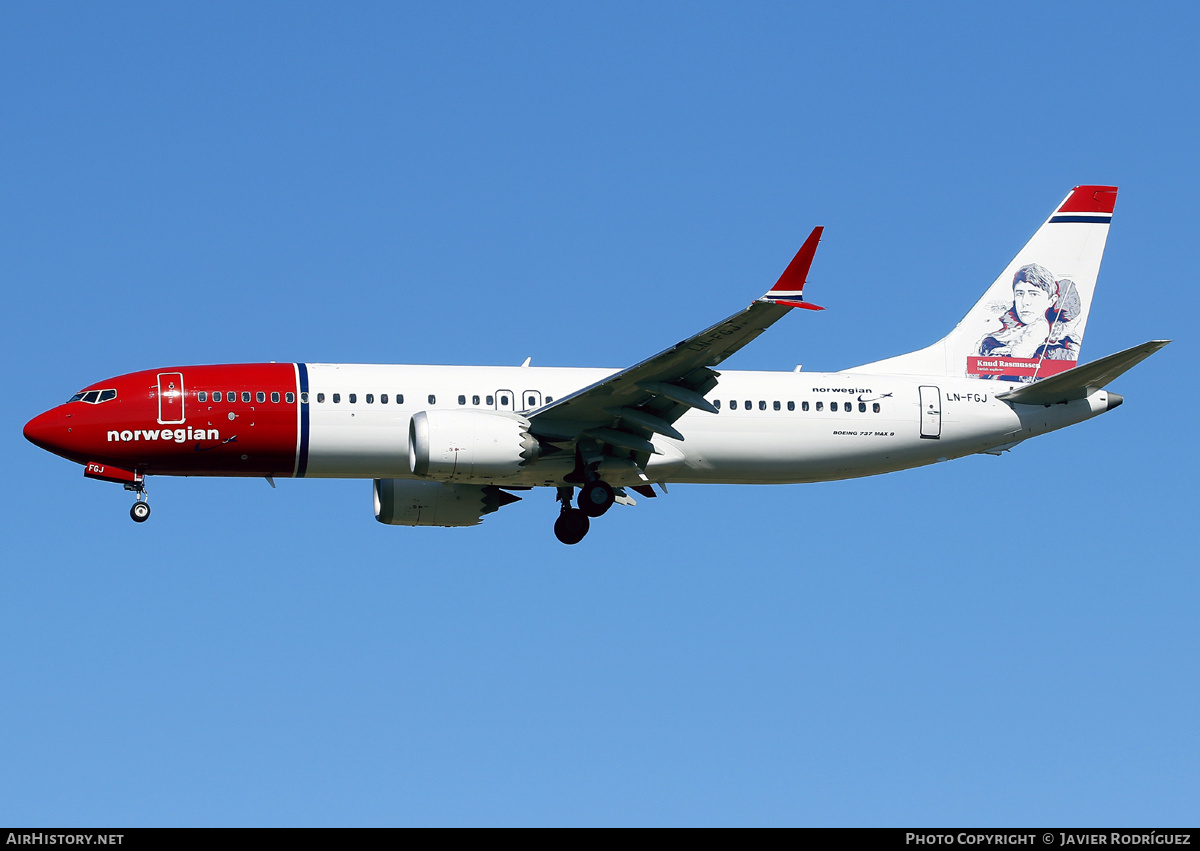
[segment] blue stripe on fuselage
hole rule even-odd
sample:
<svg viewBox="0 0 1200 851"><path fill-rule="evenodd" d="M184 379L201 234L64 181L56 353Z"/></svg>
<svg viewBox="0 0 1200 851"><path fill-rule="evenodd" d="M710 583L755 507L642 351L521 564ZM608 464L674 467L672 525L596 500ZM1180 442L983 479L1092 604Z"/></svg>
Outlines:
<svg viewBox="0 0 1200 851"><path fill-rule="evenodd" d="M305 477L309 451L310 423L310 416L308 399L309 381L306 363L297 363L299 377L300 405L300 442L298 454L296 477Z"/></svg>

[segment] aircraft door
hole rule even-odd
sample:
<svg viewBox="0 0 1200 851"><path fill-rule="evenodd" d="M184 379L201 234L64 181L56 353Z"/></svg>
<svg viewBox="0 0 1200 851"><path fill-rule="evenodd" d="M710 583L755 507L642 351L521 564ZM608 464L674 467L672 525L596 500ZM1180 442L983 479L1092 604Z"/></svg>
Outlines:
<svg viewBox="0 0 1200 851"><path fill-rule="evenodd" d="M542 396L540 391L532 390L527 390L522 393L521 399L522 403L519 407L521 411L530 411L540 407L542 403Z"/></svg>
<svg viewBox="0 0 1200 851"><path fill-rule="evenodd" d="M495 409L505 411L516 411L516 398L512 391L506 390L497 390L495 393Z"/></svg>
<svg viewBox="0 0 1200 851"><path fill-rule="evenodd" d="M921 425L920 438L925 439L939 439L941 428L941 402L940 389L935 386L920 386L919 390L921 414Z"/></svg>
<svg viewBox="0 0 1200 851"><path fill-rule="evenodd" d="M158 424L181 424L185 421L184 404L184 389L182 373L163 373L158 375L158 397L159 409Z"/></svg>

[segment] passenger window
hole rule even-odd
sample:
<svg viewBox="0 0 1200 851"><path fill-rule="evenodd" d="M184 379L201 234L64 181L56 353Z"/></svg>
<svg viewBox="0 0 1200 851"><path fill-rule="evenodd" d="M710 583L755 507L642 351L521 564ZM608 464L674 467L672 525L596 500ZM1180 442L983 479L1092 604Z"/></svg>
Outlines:
<svg viewBox="0 0 1200 851"><path fill-rule="evenodd" d="M431 393L428 397L428 404L432 405L436 404L436 396Z"/></svg>
<svg viewBox="0 0 1200 851"><path fill-rule="evenodd" d="M494 405L494 397L490 395L485 397L485 403L488 407Z"/></svg>
<svg viewBox="0 0 1200 851"><path fill-rule="evenodd" d="M761 410L765 411L767 406L766 407L766 403L764 400L760 400L759 403L759 410Z"/></svg>
<svg viewBox="0 0 1200 851"><path fill-rule="evenodd" d="M872 408L874 413L879 413L880 411L880 403L876 402L875 404L874 402Z"/></svg>
<svg viewBox="0 0 1200 851"><path fill-rule="evenodd" d="M460 406L466 404L466 399L465 395L460 394L458 397L458 403Z"/></svg>
<svg viewBox="0 0 1200 851"><path fill-rule="evenodd" d="M778 411L782 410L781 409L781 403L778 401L774 401L773 404L773 410Z"/></svg>
<svg viewBox="0 0 1200 851"><path fill-rule="evenodd" d="M348 403L353 404L357 403L357 396L354 392L348 395Z"/></svg>
<svg viewBox="0 0 1200 851"><path fill-rule="evenodd" d="M318 393L317 396L317 402L320 403L324 403L325 399L325 394L323 393Z"/></svg>
<svg viewBox="0 0 1200 851"><path fill-rule="evenodd" d="M816 401L815 410L820 413L823 409L823 402L819 401L817 403Z"/></svg>
<svg viewBox="0 0 1200 851"><path fill-rule="evenodd" d="M472 405L478 406L480 403L480 397L477 395L472 395Z"/></svg>
<svg viewBox="0 0 1200 851"><path fill-rule="evenodd" d="M807 412L810 406L808 401L802 401L801 406L801 411Z"/></svg>
<svg viewBox="0 0 1200 851"><path fill-rule="evenodd" d="M380 403L383 404L387 404L388 402L388 394L381 394L380 397Z"/></svg>
<svg viewBox="0 0 1200 851"><path fill-rule="evenodd" d="M738 405L736 400L730 400L729 405L730 409L733 410L737 410Z"/></svg>
<svg viewBox="0 0 1200 851"><path fill-rule="evenodd" d="M744 407L746 411L752 410L752 403L749 399L744 402Z"/></svg>
<svg viewBox="0 0 1200 851"><path fill-rule="evenodd" d="M222 401L222 391L214 391L212 394L212 401L218 403Z"/></svg>
<svg viewBox="0 0 1200 851"><path fill-rule="evenodd" d="M547 396L546 395L545 400L547 404L554 401L552 396Z"/></svg>
<svg viewBox="0 0 1200 851"><path fill-rule="evenodd" d="M527 408L534 408L536 405L536 396L528 396L527 399Z"/></svg>
<svg viewBox="0 0 1200 851"><path fill-rule="evenodd" d="M396 404L400 405L404 404L404 398L403 394L396 394L396 401L395 399Z"/></svg>
<svg viewBox="0 0 1200 851"><path fill-rule="evenodd" d="M235 391L227 391L226 394L227 401L230 403L234 403L237 399L237 395Z"/></svg>
<svg viewBox="0 0 1200 851"><path fill-rule="evenodd" d="M862 412L866 412L866 405L864 402L860 402L859 405L859 411Z"/></svg>
<svg viewBox="0 0 1200 851"><path fill-rule="evenodd" d="M295 401L295 394L292 392L287 392L285 395L285 402L288 404L293 404Z"/></svg>
<svg viewBox="0 0 1200 851"><path fill-rule="evenodd" d="M274 390L271 394L271 403L278 403L280 400L280 393Z"/></svg>
<svg viewBox="0 0 1200 851"><path fill-rule="evenodd" d="M795 411L795 401L787 401L787 409L790 413Z"/></svg>
<svg viewBox="0 0 1200 851"><path fill-rule="evenodd" d="M714 407L718 409L718 411L721 407L721 400L717 399L713 401Z"/></svg>
<svg viewBox="0 0 1200 851"><path fill-rule="evenodd" d="M241 401L244 403L249 403L251 400L251 394L247 391L243 391L241 394Z"/></svg>
<svg viewBox="0 0 1200 851"><path fill-rule="evenodd" d="M374 394L366 394L365 399L366 404L374 404Z"/></svg>
<svg viewBox="0 0 1200 851"><path fill-rule="evenodd" d="M500 398L500 406L507 406L509 403L509 397L506 395L502 395Z"/></svg>
<svg viewBox="0 0 1200 851"><path fill-rule="evenodd" d="M336 404L341 402L341 397L339 393L333 393L332 396L332 402Z"/></svg>
<svg viewBox="0 0 1200 851"><path fill-rule="evenodd" d="M202 403L207 401L207 395L206 391L199 391L197 394L197 400Z"/></svg>
<svg viewBox="0 0 1200 851"><path fill-rule="evenodd" d="M266 397L265 392L259 390L256 394L256 401L259 403L263 403L266 401Z"/></svg>

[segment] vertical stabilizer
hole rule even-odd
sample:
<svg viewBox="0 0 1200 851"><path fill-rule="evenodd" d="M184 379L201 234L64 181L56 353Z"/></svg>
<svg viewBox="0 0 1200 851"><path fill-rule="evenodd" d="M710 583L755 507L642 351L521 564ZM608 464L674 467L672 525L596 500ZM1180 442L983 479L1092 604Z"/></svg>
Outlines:
<svg viewBox="0 0 1200 851"><path fill-rule="evenodd" d="M1027 383L1065 371L1076 366L1117 194L1117 187L1087 185L1074 188L951 333L928 348L854 368L846 371L970 377Z"/></svg>

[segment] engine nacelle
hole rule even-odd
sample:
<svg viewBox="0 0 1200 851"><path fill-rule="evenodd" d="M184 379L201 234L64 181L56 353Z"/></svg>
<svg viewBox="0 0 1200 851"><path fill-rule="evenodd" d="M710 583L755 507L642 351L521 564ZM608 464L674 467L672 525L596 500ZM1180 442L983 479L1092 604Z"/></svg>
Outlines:
<svg viewBox="0 0 1200 851"><path fill-rule="evenodd" d="M466 481L487 482L516 476L525 464L536 460L540 454L539 442L529 433L529 421L517 415L485 411L457 410L420 411L411 418L409 433L409 453L410 469L414 475L442 481Z"/></svg>
<svg viewBox="0 0 1200 851"><path fill-rule="evenodd" d="M455 527L479 525L484 515L494 512L503 505L518 501L518 497L491 486L390 479L375 479L374 484L374 505L376 520L387 525Z"/></svg>

